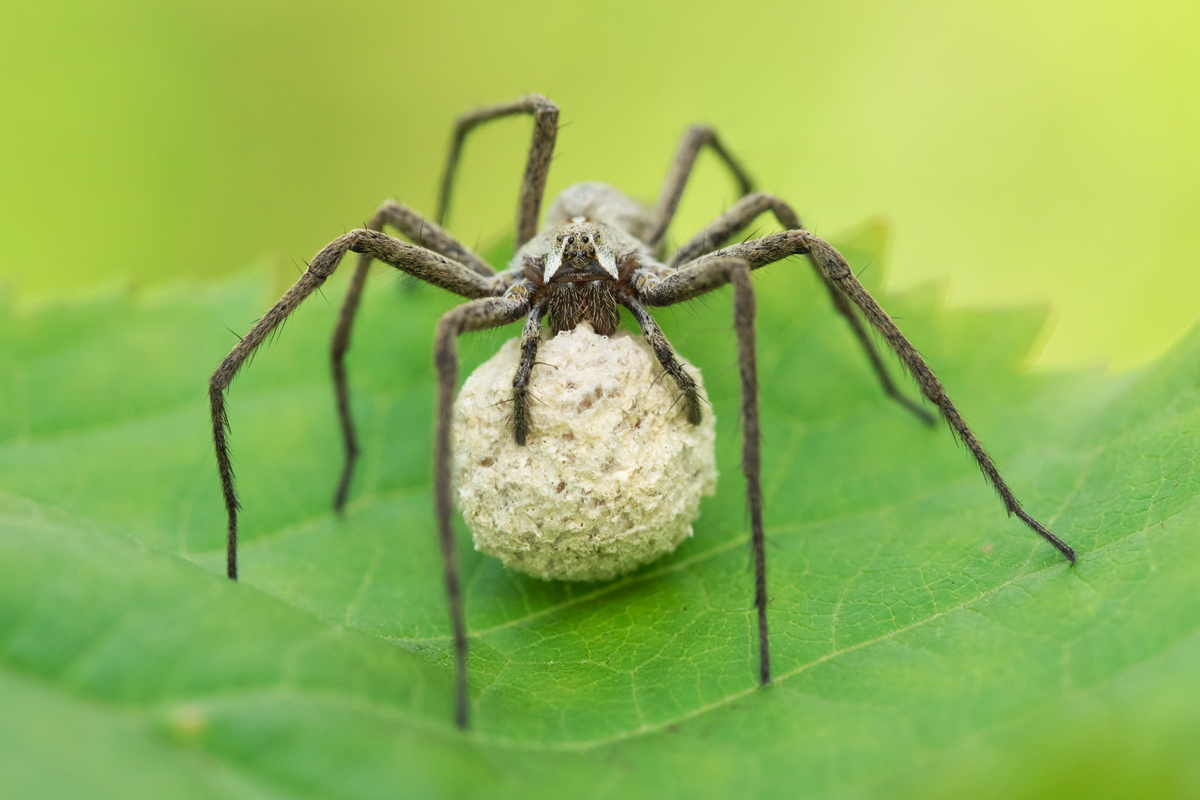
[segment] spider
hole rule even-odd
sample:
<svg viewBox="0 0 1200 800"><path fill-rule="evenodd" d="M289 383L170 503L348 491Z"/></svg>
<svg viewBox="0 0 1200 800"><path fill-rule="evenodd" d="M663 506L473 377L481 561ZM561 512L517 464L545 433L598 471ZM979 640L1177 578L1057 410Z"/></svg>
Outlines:
<svg viewBox="0 0 1200 800"><path fill-rule="evenodd" d="M696 425L704 412L696 383L683 368L648 308L679 304L731 283L741 389L742 457L750 524L761 685L770 683L770 670L755 349L755 301L750 272L794 255L805 255L864 351L885 393L928 425L936 418L895 387L859 315L875 328L966 447L1006 507L1074 564L1074 550L1025 512L925 361L856 277L841 254L805 228L791 207L775 196L754 190L748 175L708 126L692 126L683 136L656 203L648 210L610 186L590 182L567 188L553 204L545 227L539 233L537 223L557 132L558 106L541 95L531 94L512 101L471 111L457 119L440 187L436 222L393 200L382 203L366 227L339 236L316 255L300 278L233 348L210 378L209 392L216 457L228 516L227 575L237 579L237 498L230 461L224 393L243 364L296 307L330 278L347 252L359 253L359 261L341 308L331 345L332 369L346 458L332 505L341 513L359 451L349 403L344 358L369 267L376 258L410 275L468 299L441 316L434 335L434 361L437 375L434 498L455 657L455 724L468 725L467 640L451 525L451 417L458 377L457 336L524 320L519 364L512 381L511 434L524 446L530 430L529 384L545 318L554 334L588 322L604 336L616 330L622 305L630 311L665 372L674 380L687 421ZM518 200L514 256L508 269L499 273L443 228L458 162L467 135L481 123L522 113L533 116L533 134ZM741 191L740 200L668 256L662 244L698 154L708 147L731 172ZM733 235L770 210L784 231L726 246ZM383 233L384 225L395 228L414 244Z"/></svg>

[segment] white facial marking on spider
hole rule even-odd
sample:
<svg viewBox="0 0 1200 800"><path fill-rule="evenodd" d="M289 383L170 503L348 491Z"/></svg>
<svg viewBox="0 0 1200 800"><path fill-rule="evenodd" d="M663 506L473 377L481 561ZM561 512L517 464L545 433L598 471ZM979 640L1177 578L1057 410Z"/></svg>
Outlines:
<svg viewBox="0 0 1200 800"><path fill-rule="evenodd" d="M237 579L237 498L229 454L224 392L242 365L287 316L331 275L348 251L361 254L332 340L332 367L347 461L334 497L335 510L342 511L358 453L343 361L368 268L374 258L471 301L451 309L440 320L434 335L434 360L438 381L434 484L435 505L455 657L455 723L464 728L468 722L467 638L451 525L451 412L458 378L456 340L461 333L525 321L511 393L509 424L513 448L526 448L531 430L530 382L542 336L542 317L548 317L551 335L590 328L603 337L615 334L621 305L631 310L647 344L677 392L678 413L689 426L701 426L704 417L699 384L678 358L646 308L681 303L728 284L733 286L733 310L741 386L742 451L752 552L760 683L770 682L766 570L761 489L752 271L795 255L805 255L865 351L886 395L930 425L934 416L896 390L863 325L864 318L903 362L923 393L965 445L1007 509L1074 563L1075 551L1025 512L929 367L884 310L859 283L843 257L826 242L804 229L794 211L778 198L753 190L748 176L708 127L696 126L685 132L656 204L648 211L612 187L590 182L569 187L552 203L543 232L537 233L537 221L557 132L558 107L541 95L529 95L511 102L476 110L458 119L443 177L436 222L395 201L384 202L366 227L341 236L320 251L294 286L240 340L210 378L209 391L216 456L228 518L227 573ZM516 254L509 268L500 273L442 228L460 153L467 133L481 123L514 113L534 116L534 131L518 202ZM722 215L660 262L663 239L698 153L708 146L731 171L744 196ZM785 230L725 247L740 231L769 210ZM382 233L390 225L415 244Z"/></svg>
<svg viewBox="0 0 1200 800"><path fill-rule="evenodd" d="M581 217L577 217L557 228L547 252L540 257L546 261L542 277L543 283L555 283L618 279L617 254L614 248L616 238L610 226ZM544 243L539 236L535 241L540 245Z"/></svg>

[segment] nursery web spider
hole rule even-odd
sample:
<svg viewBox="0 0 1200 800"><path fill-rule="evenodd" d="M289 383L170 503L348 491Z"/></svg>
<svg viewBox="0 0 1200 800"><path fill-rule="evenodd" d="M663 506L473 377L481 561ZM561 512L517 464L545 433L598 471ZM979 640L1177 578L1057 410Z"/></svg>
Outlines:
<svg viewBox="0 0 1200 800"><path fill-rule="evenodd" d="M886 394L927 424L934 417L896 389L859 315L878 331L977 462L986 480L1014 514L1073 563L1075 551L1025 512L925 361L855 276L842 254L803 227L793 208L772 195L755 191L746 173L709 127L694 126L685 133L653 209L647 210L609 186L594 183L571 186L553 203L545 226L539 233L537 223L557 131L558 107L542 95L528 95L513 101L476 110L458 119L442 179L436 222L393 200L381 204L367 226L338 237L317 254L301 277L234 347L210 378L209 391L216 455L228 516L227 577L237 579L237 498L229 455L224 393L238 370L271 332L332 275L347 251L360 254L332 340L332 368L346 459L333 504L341 512L359 451L348 398L344 359L368 269L374 258L469 300L441 317L433 337L437 384L434 496L456 660L456 723L465 727L468 720L467 639L451 524L451 410L458 379L456 340L460 334L524 320L520 362L513 380L511 434L523 445L530 427L529 386L544 317L555 334L588 320L599 334L612 334L618 323L619 307L629 308L666 373L675 380L687 419L695 425L704 413L695 382L683 368L647 308L675 305L731 283L742 396L742 467L745 474L754 568L761 684L770 680L755 347L755 300L749 272L793 255L805 255L864 351ZM499 273L443 228L458 162L466 135L483 122L519 113L533 116L533 135L520 190L516 222L516 253L509 268ZM664 235L673 217L696 158L707 147L727 166L740 187L741 199L662 261ZM731 237L768 210L786 230L726 246ZM415 244L381 233L384 226L391 226Z"/></svg>

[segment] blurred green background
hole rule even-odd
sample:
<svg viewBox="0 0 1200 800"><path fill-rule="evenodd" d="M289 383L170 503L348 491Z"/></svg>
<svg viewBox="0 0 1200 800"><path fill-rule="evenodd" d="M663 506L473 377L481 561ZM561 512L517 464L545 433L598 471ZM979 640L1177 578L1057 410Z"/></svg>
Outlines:
<svg viewBox="0 0 1200 800"><path fill-rule="evenodd" d="M694 120L713 123L763 187L790 200L819 234L834 235L880 214L893 222L887 284L894 290L937 279L953 305L1050 304L1053 319L1032 361L1045 368L1102 363L1121 370L1142 364L1162 352L1200 317L1200 272L1192 265L1200 183L1200 5L1153 1L972 4L937 1L723 4L161 2L7 4L0 15L0 293L16 293L21 303L88 295L114 287L217 279L264 260L277 263L280 282L332 238L363 222L384 197L431 212L452 119L459 111L533 91L551 96L563 108L550 193L579 180L606 180L645 200L655 195L682 130ZM1194 740L1193 702L1155 687L1189 685L1196 649L1179 650L1164 676L1116 684L1114 711L1083 693L916 766L946 770L930 780L974 785L979 775L997 774L995 797L1048 776L1066 758L1063 792L1119 794L1129 784L1152 794L1189 764L1185 744ZM510 233L530 123L525 118L497 122L467 147L451 229L482 248ZM108 743L118 753L128 739L91 732L62 740L54 716L63 698L31 689L24 711L0 719L47 722L34 748L65 774ZM733 200L733 184L706 156L684 199L676 239L704 224ZM157 394L134 380L89 407L67 396L72 409L134 415L163 403L162 392L188 393L204 371L166 370ZM128 447L176 448L194 482L159 480L218 496L207 439L192 453L154 429ZM62 441L17 441L10 475L28 463L70 464L58 475L65 494L108 484L80 479L74 462L56 462ZM139 326L96 338L96 348L71 351L103 374ZM196 336L196 349L233 341L224 317ZM1163 422L1161 450L1184 452L1186 415L1177 429ZM1015 770L1005 754L1042 754L1028 775ZM844 740L828 745L840 762L827 775L850 774ZM1003 341L983 343L974 363L994 363ZM1114 636L1111 650L1124 658L1138 648ZM103 452L93 463L129 484ZM917 795L926 774L895 787ZM280 479L266 470L245 469L268 485ZM234 412L250 432L250 403ZM320 359L320 397L331 402ZM69 307L60 318L92 323ZM195 355L163 345L181 363ZM260 603L258 593L239 595L238 603Z"/></svg>
<svg viewBox="0 0 1200 800"><path fill-rule="evenodd" d="M235 272L265 253L276 255L286 273L391 196L430 212L452 117L466 108L538 90L561 104L563 124L549 191L589 178L611 182L642 198L653 198L680 133L690 121L711 121L766 189L790 199L817 233L836 233L880 213L895 223L888 283L895 289L938 278L953 305L1051 302L1057 323L1036 359L1043 366L1102 362L1120 370L1158 355L1200 316L1200 272L1193 267L1195 221L1200 210L1200 6L1193 2L909 2L724 4L416 3L153 2L117 0L107 3L7 4L0 27L0 283L27 301L86 293L101 285L211 278ZM488 244L510 228L529 123L522 119L499 123L468 146L452 227L467 243ZM720 211L734 196L728 179L707 160L687 194L674 233L678 239Z"/></svg>

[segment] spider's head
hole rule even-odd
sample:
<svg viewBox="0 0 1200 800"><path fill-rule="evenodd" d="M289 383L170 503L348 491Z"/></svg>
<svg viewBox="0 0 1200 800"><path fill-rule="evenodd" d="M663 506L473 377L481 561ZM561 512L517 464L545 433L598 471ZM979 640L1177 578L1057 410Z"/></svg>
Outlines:
<svg viewBox="0 0 1200 800"><path fill-rule="evenodd" d="M605 280L615 280L619 276L615 254L610 243L611 236L600 225L577 217L560 226L552 240L550 251L547 255L543 275L544 281L548 283Z"/></svg>

